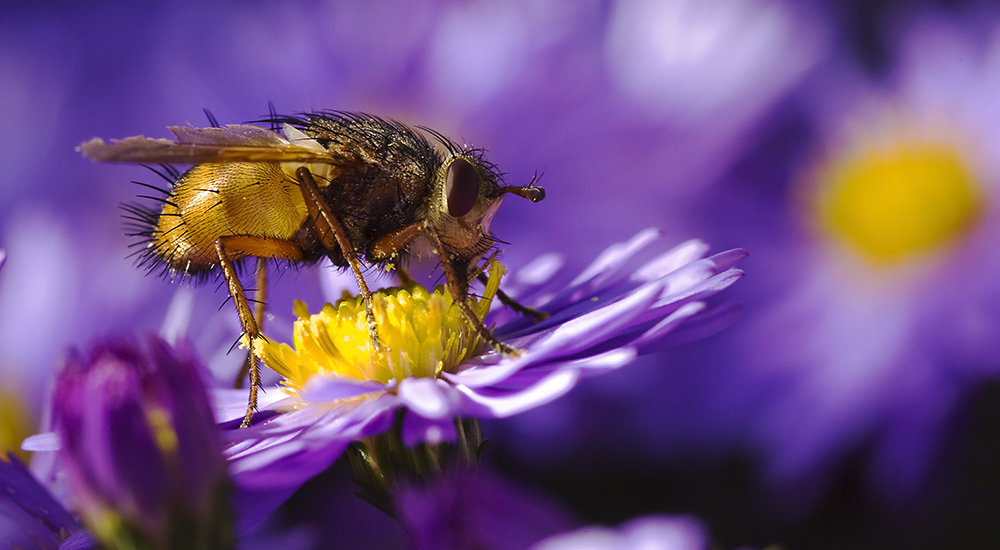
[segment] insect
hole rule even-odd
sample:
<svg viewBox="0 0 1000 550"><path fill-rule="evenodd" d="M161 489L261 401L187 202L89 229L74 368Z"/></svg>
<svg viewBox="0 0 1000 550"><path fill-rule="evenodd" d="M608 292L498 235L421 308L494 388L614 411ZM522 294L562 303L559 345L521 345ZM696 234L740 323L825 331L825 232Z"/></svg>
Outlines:
<svg viewBox="0 0 1000 550"><path fill-rule="evenodd" d="M257 311L252 311L235 269L241 260L257 257L257 290L262 293L266 285L266 260L275 259L308 264L324 257L353 272L366 307L371 340L381 350L372 309L371 294L362 272L362 261L385 269L400 268L411 256L429 250L440 262L448 289L466 318L492 348L508 356L518 352L494 337L466 303L471 279L482 275L477 265L496 244L488 228L505 194L515 194L536 203L545 197L544 189L535 185L537 177L525 186L502 185L501 175L479 149L459 146L435 131L421 127L422 133L406 125L363 113L326 111L295 116L269 118L273 129L247 124L207 127L169 127L177 140L131 137L106 143L97 137L78 146L83 155L99 161L194 165L184 173L170 172L173 181L157 208L127 205L143 246L138 262L151 270L161 269L168 274L201 278L221 272L238 312L244 334L251 342L261 336L259 319L263 316L263 297L259 294ZM250 352L247 363L251 383L249 404L242 426L249 426L255 411L260 377L258 359ZM522 313L535 314L504 295L499 299Z"/></svg>

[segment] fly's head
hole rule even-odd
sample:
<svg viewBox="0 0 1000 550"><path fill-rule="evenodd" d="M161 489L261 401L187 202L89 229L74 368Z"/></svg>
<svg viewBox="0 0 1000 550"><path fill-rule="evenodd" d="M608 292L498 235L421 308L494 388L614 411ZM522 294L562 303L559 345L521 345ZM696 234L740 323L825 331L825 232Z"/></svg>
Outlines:
<svg viewBox="0 0 1000 550"><path fill-rule="evenodd" d="M537 203L546 197L544 189L534 185L535 179L526 186L511 186L501 185L501 177L495 166L475 154L459 153L449 156L435 175L433 187L435 191L429 206L429 218L444 243L460 258L471 264L477 261L491 249L495 241L490 232L490 224L505 194L514 194Z"/></svg>

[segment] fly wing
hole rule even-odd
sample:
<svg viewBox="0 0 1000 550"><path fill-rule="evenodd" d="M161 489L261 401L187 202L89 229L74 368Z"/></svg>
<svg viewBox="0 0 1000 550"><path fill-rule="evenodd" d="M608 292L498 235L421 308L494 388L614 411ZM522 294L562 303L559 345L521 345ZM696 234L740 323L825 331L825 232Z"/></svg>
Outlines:
<svg viewBox="0 0 1000 550"><path fill-rule="evenodd" d="M253 125L228 125L223 128L168 127L177 140L147 138L143 136L135 136L106 143L101 138L94 138L76 147L83 155L99 161L171 164L176 163L183 164L241 162L302 162L339 164L342 159L310 140L297 145L276 132Z"/></svg>

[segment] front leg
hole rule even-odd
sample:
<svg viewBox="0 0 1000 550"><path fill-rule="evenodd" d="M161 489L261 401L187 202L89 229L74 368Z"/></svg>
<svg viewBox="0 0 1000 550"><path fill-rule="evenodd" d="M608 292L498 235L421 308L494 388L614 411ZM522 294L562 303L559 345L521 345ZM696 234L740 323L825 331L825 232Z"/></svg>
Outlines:
<svg viewBox="0 0 1000 550"><path fill-rule="evenodd" d="M487 328L481 319L472 311L466 300L468 296L468 277L459 278L453 262L433 225L427 220L422 220L399 229L377 240L368 250L372 258L391 258L419 235L424 234L431 243L434 252L438 257L445 275L447 287L455 303L466 319L493 349L505 356L517 356L522 352L498 340Z"/></svg>

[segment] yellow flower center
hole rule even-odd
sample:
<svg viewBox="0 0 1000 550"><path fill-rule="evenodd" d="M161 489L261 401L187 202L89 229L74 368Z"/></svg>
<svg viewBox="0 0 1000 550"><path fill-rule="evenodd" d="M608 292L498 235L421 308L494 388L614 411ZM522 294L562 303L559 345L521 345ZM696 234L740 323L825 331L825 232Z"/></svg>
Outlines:
<svg viewBox="0 0 1000 550"><path fill-rule="evenodd" d="M982 210L982 197L972 170L958 151L948 145L926 142L901 141L881 148L873 147L847 155L836 161L820 175L820 192L818 198L818 213L824 230L878 264L895 263L948 244L961 236L974 224Z"/></svg>
<svg viewBox="0 0 1000 550"><path fill-rule="evenodd" d="M482 338L460 311L449 292L439 285L432 293L422 286L414 284L406 288L394 287L372 293L372 304L382 351L376 351L371 340L364 303L361 297L346 297L334 304L327 304L317 314L310 314L302 301L295 302L294 347L258 338L255 348L266 364L285 378L283 385L294 394L314 374L348 377L363 381L387 382L392 379L399 381L407 377L434 377L455 367L478 350ZM489 278L482 298L468 297L468 303L481 319L487 315L505 269L494 260L489 267Z"/></svg>

